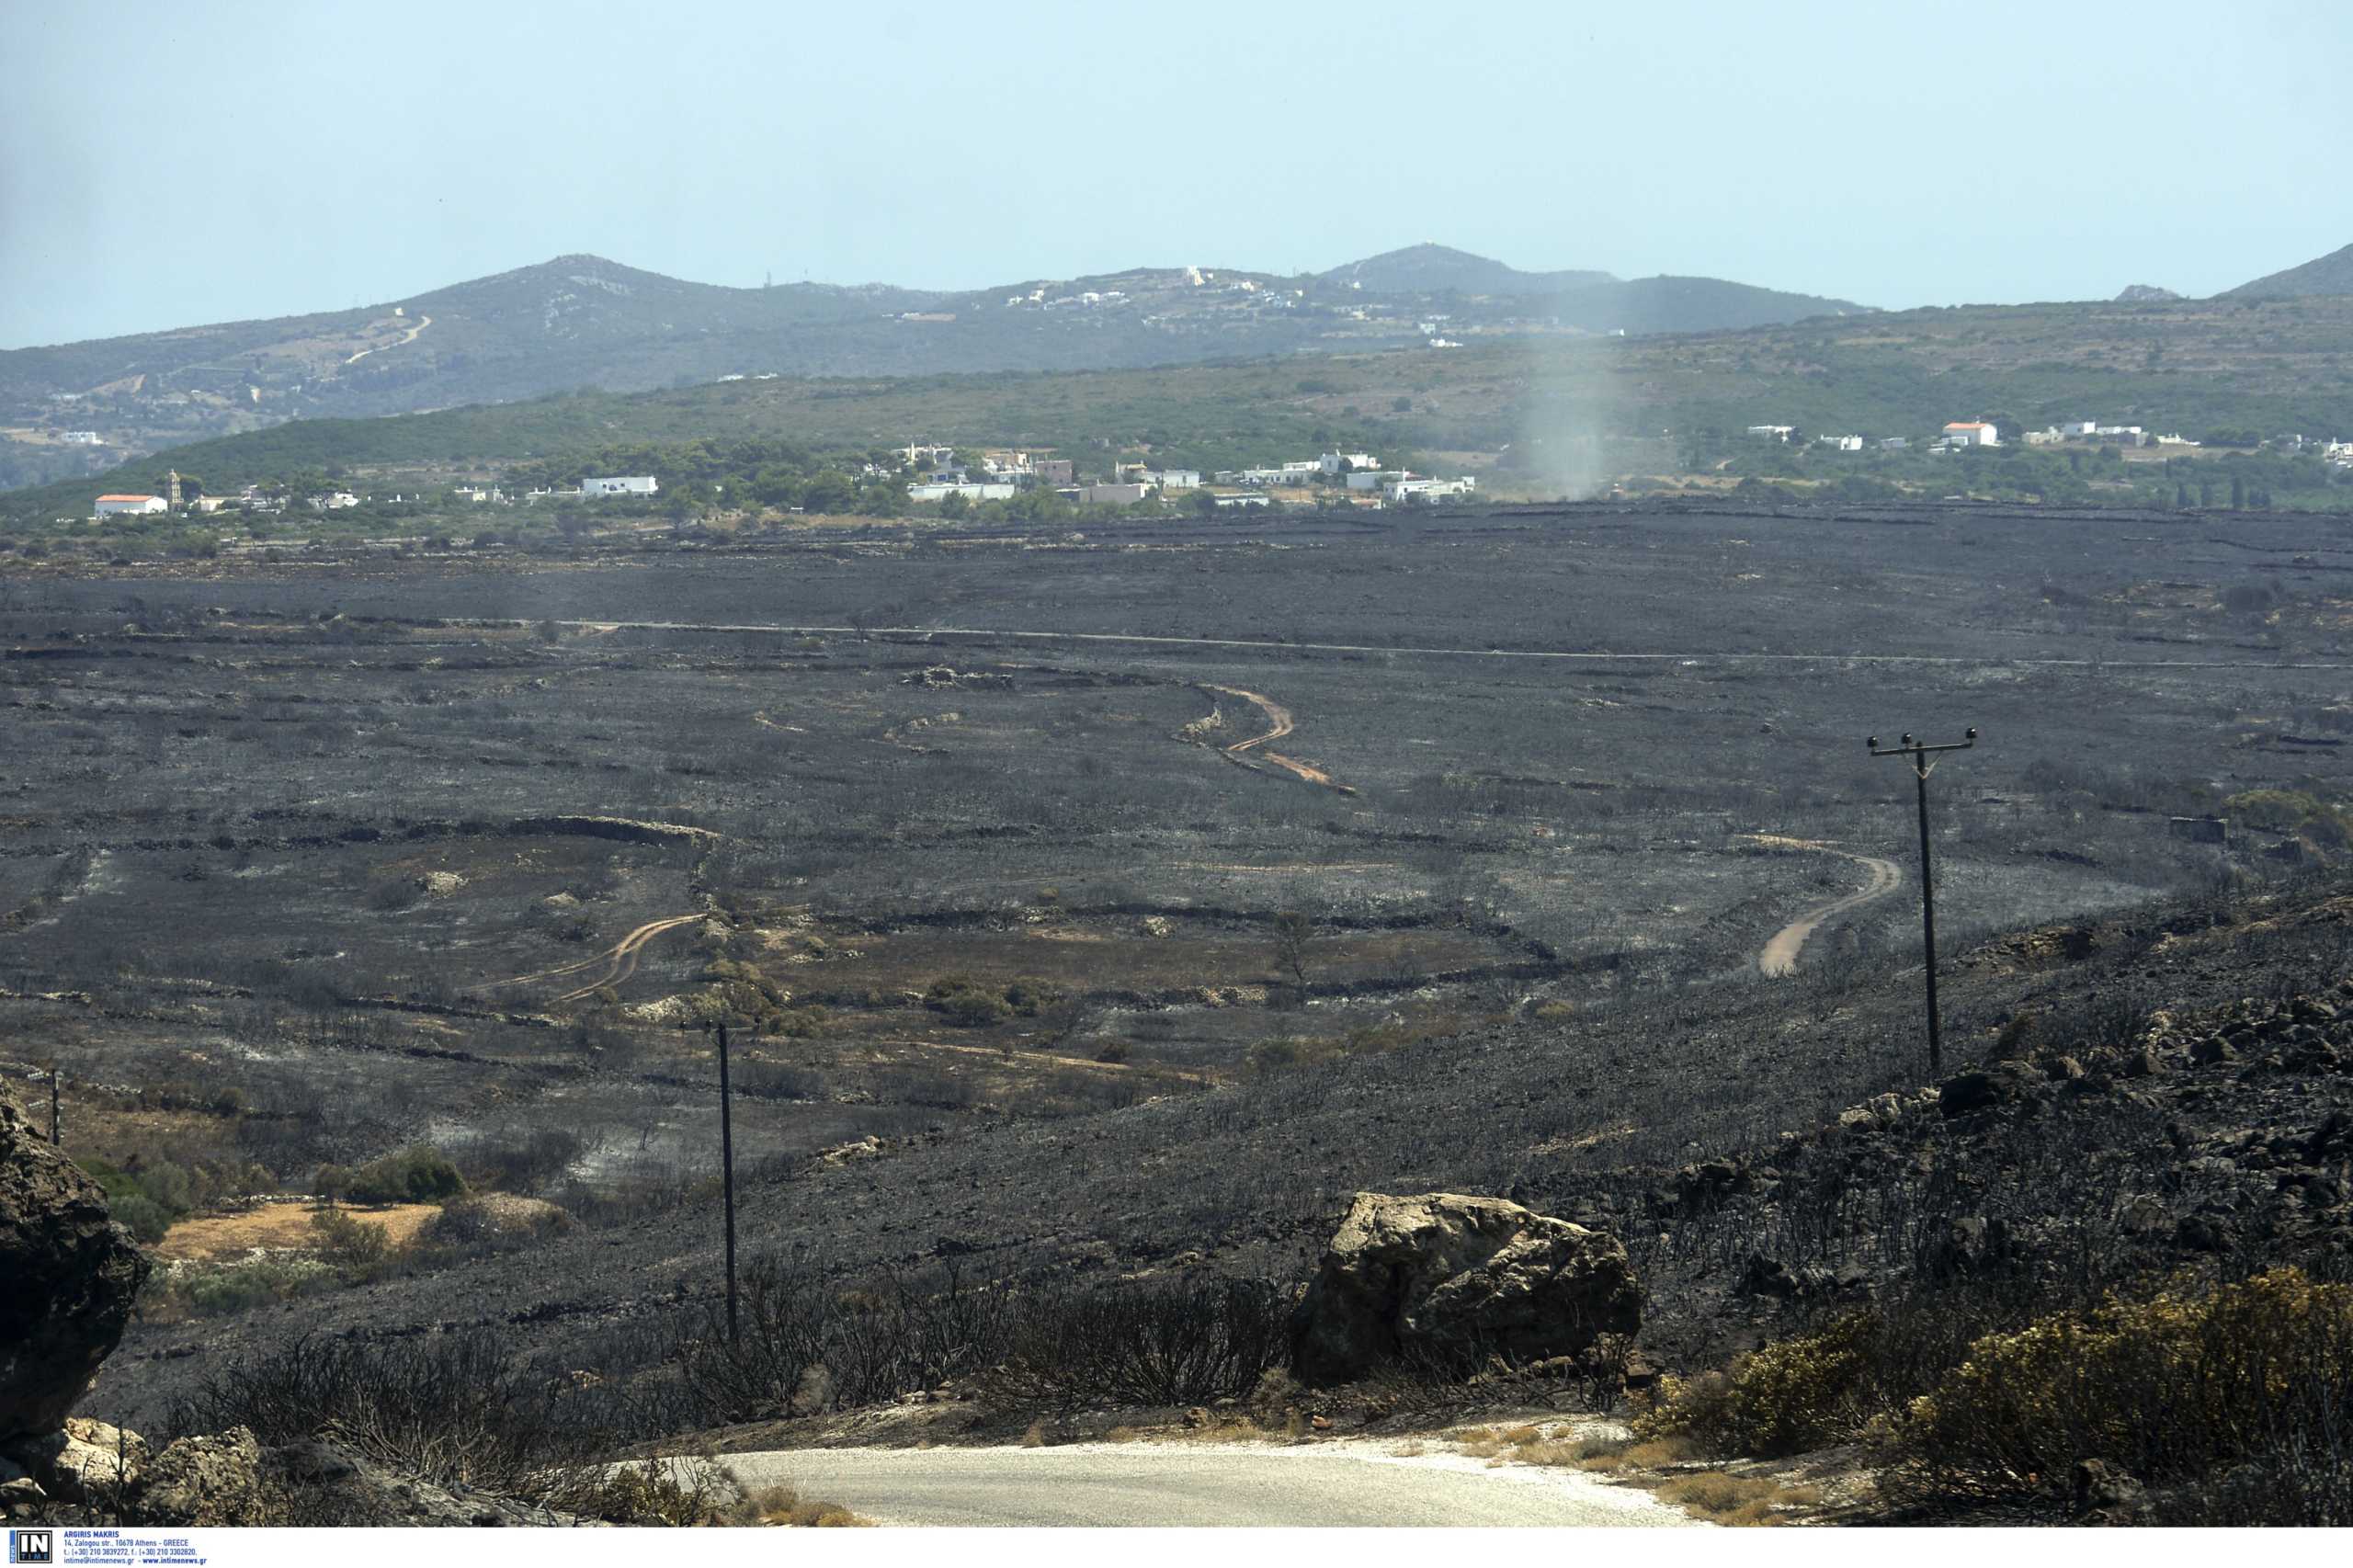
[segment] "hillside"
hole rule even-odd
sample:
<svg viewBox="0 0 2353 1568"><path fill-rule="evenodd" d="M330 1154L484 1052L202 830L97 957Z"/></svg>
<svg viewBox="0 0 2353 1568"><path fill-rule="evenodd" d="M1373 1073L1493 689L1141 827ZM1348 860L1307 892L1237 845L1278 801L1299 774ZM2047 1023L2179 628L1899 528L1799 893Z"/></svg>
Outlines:
<svg viewBox="0 0 2353 1568"><path fill-rule="evenodd" d="M1146 268L1067 281L1033 279L963 293L806 284L742 290L687 282L587 256L570 256L400 301L353 310L0 352L0 489L95 474L127 456L299 419L364 417L534 397L583 387L631 392L738 378L915 376L951 372L1100 369L1393 347L1425 341L1429 314L1444 315L1448 335L1641 333L1745 326L1853 308L1843 303L1710 279L1650 279L1630 285L1588 273L1525 274L1460 252L1446 266L1368 261L1375 290L1323 279L1188 267ZM1511 290L1464 296L1461 286L1513 279Z"/></svg>
<svg viewBox="0 0 2353 1568"><path fill-rule="evenodd" d="M1213 470L1352 443L1382 454L1499 452L1514 445L1692 437L1767 422L1878 435L1927 436L1948 419L1996 414L2010 429L2086 416L2189 434L2353 431L2353 298L1991 307L1880 313L1711 335L1617 338L1481 338L1455 350L1427 348L1118 370L885 378L784 378L623 393L589 392L387 419L306 420L174 449L121 466L106 484L153 490L167 466L199 476L215 491L312 469L446 471L654 443L782 437L816 449L859 449L917 439L1134 452ZM0 511L19 525L86 515L94 481L77 480L6 496Z"/></svg>
<svg viewBox="0 0 2353 1568"><path fill-rule="evenodd" d="M2319 295L2353 295L2353 244L2334 252L2288 269L2249 281L2222 294L2217 298L2264 299Z"/></svg>

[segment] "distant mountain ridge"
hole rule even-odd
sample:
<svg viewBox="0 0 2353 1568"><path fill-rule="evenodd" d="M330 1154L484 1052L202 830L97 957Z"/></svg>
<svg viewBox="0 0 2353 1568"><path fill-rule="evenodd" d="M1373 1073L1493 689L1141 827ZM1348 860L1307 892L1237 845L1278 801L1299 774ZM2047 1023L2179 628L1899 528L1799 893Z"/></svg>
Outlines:
<svg viewBox="0 0 2353 1568"><path fill-rule="evenodd" d="M2353 294L2353 244L2298 266L2259 278L2225 291L2217 298L2279 298L2314 295Z"/></svg>
<svg viewBox="0 0 2353 1568"><path fill-rule="evenodd" d="M307 418L370 416L534 397L585 386L624 392L760 376L877 377L965 372L1130 369L1277 355L1427 347L1432 336L1686 332L1772 324L1861 309L1843 301L1700 278L1620 279L1589 270L1529 273L1464 252L1424 244L1309 277L1182 266L956 291L810 283L738 289L682 280L587 255L570 255L371 307L0 352L0 489L88 474L159 448Z"/></svg>
<svg viewBox="0 0 2353 1568"><path fill-rule="evenodd" d="M1379 292L1456 292L1471 294L1547 294L1582 286L1619 281L1610 272L1593 270L1569 270L1537 273L1522 272L1505 263L1438 244L1427 243L1336 267L1316 276L1319 281Z"/></svg>

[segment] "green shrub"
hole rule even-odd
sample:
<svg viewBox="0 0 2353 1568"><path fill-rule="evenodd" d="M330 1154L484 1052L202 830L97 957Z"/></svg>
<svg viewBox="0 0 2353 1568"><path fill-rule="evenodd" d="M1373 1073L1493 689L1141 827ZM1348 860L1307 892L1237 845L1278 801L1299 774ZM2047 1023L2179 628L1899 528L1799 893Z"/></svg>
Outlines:
<svg viewBox="0 0 2353 1568"><path fill-rule="evenodd" d="M365 1266L381 1261L391 1251L388 1228L382 1223L364 1221L337 1208L324 1208L313 1213L310 1224L321 1251L340 1264Z"/></svg>
<svg viewBox="0 0 2353 1568"><path fill-rule="evenodd" d="M2244 1463L2290 1452L2325 1451L2348 1460L2345 1414L2353 1396L2353 1285L2314 1283L2298 1269L2284 1267L2197 1296L2170 1290L2147 1299L2046 1316L2018 1331L1986 1335L1972 1345L1967 1361L1914 1403L1898 1434L1905 1478L1933 1495L1989 1499L2047 1492L2069 1485L2076 1460L2101 1458L2154 1486L2204 1482Z"/></svg>
<svg viewBox="0 0 2353 1568"><path fill-rule="evenodd" d="M194 1315L207 1317L233 1315L335 1286L341 1278L335 1269L316 1260L266 1258L188 1272L176 1278L166 1290L166 1298L178 1301Z"/></svg>
<svg viewBox="0 0 2353 1568"><path fill-rule="evenodd" d="M438 1202L461 1194L467 1189L459 1170L442 1152L428 1145L416 1145L382 1157L350 1172L343 1194L352 1201L363 1203Z"/></svg>
<svg viewBox="0 0 2353 1568"><path fill-rule="evenodd" d="M1814 1334L1777 1342L1734 1362L1728 1370L1670 1382L1656 1403L1632 1423L1637 1436L1646 1440L1681 1438L1709 1454L1777 1456L1802 1452L1853 1437L1865 1419L1861 1397L1869 1377L1872 1319L1856 1312Z"/></svg>
<svg viewBox="0 0 2353 1568"><path fill-rule="evenodd" d="M160 1241L173 1223L193 1208L193 1183L188 1172L175 1164L161 1162L127 1171L101 1159L89 1158L76 1162L85 1174L98 1185L107 1197L112 1218L123 1224L141 1244L152 1245Z"/></svg>
<svg viewBox="0 0 2353 1568"><path fill-rule="evenodd" d="M131 1233L141 1244L153 1245L160 1242L170 1228L172 1216L143 1193L134 1190L112 1200L109 1205L112 1217Z"/></svg>

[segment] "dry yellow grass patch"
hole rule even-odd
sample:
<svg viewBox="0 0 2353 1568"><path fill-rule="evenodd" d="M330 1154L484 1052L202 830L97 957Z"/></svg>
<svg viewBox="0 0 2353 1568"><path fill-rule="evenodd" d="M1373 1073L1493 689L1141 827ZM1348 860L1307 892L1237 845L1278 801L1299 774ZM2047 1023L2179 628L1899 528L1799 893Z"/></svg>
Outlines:
<svg viewBox="0 0 2353 1568"><path fill-rule="evenodd" d="M1734 1476L1722 1471L1708 1471L1672 1478L1656 1488L1656 1495L1663 1501L1680 1506L1688 1514L1724 1526L1740 1527L1779 1525L1787 1512L1821 1502L1820 1490L1811 1486L1789 1487L1768 1478Z"/></svg>
<svg viewBox="0 0 2353 1568"><path fill-rule="evenodd" d="M823 1502L802 1502L790 1485L772 1485L749 1493L739 1502L717 1515L713 1522L734 1527L846 1528L870 1527L871 1523L836 1504Z"/></svg>
<svg viewBox="0 0 2353 1568"><path fill-rule="evenodd" d="M172 1226L153 1251L166 1260L205 1261L241 1256L256 1248L315 1250L319 1239L311 1221L318 1210L306 1203L269 1203L241 1213L192 1217ZM407 1244L441 1210L436 1204L404 1204L375 1207L347 1206L346 1211L364 1222L384 1225L390 1244L395 1248Z"/></svg>

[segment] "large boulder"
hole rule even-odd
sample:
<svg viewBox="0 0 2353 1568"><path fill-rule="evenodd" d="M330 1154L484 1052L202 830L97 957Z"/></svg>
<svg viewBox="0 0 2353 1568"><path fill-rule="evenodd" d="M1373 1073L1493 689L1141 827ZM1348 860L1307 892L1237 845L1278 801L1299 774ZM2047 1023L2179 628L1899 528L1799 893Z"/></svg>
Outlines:
<svg viewBox="0 0 2353 1568"><path fill-rule="evenodd" d="M0 1440L56 1433L126 1329L134 1300L150 1267L126 1231L112 1222L102 1190L36 1132L20 1108L0 1094Z"/></svg>
<svg viewBox="0 0 2353 1568"><path fill-rule="evenodd" d="M1604 1334L1631 1334L1640 1326L1641 1293L1622 1244L1615 1238L1502 1199L1438 1193L1404 1197L1359 1192L1338 1229L1292 1322L1293 1370L1306 1381L1319 1385L1347 1381L1401 1356L1464 1363L1496 1353L1525 1362L1581 1354Z"/></svg>

